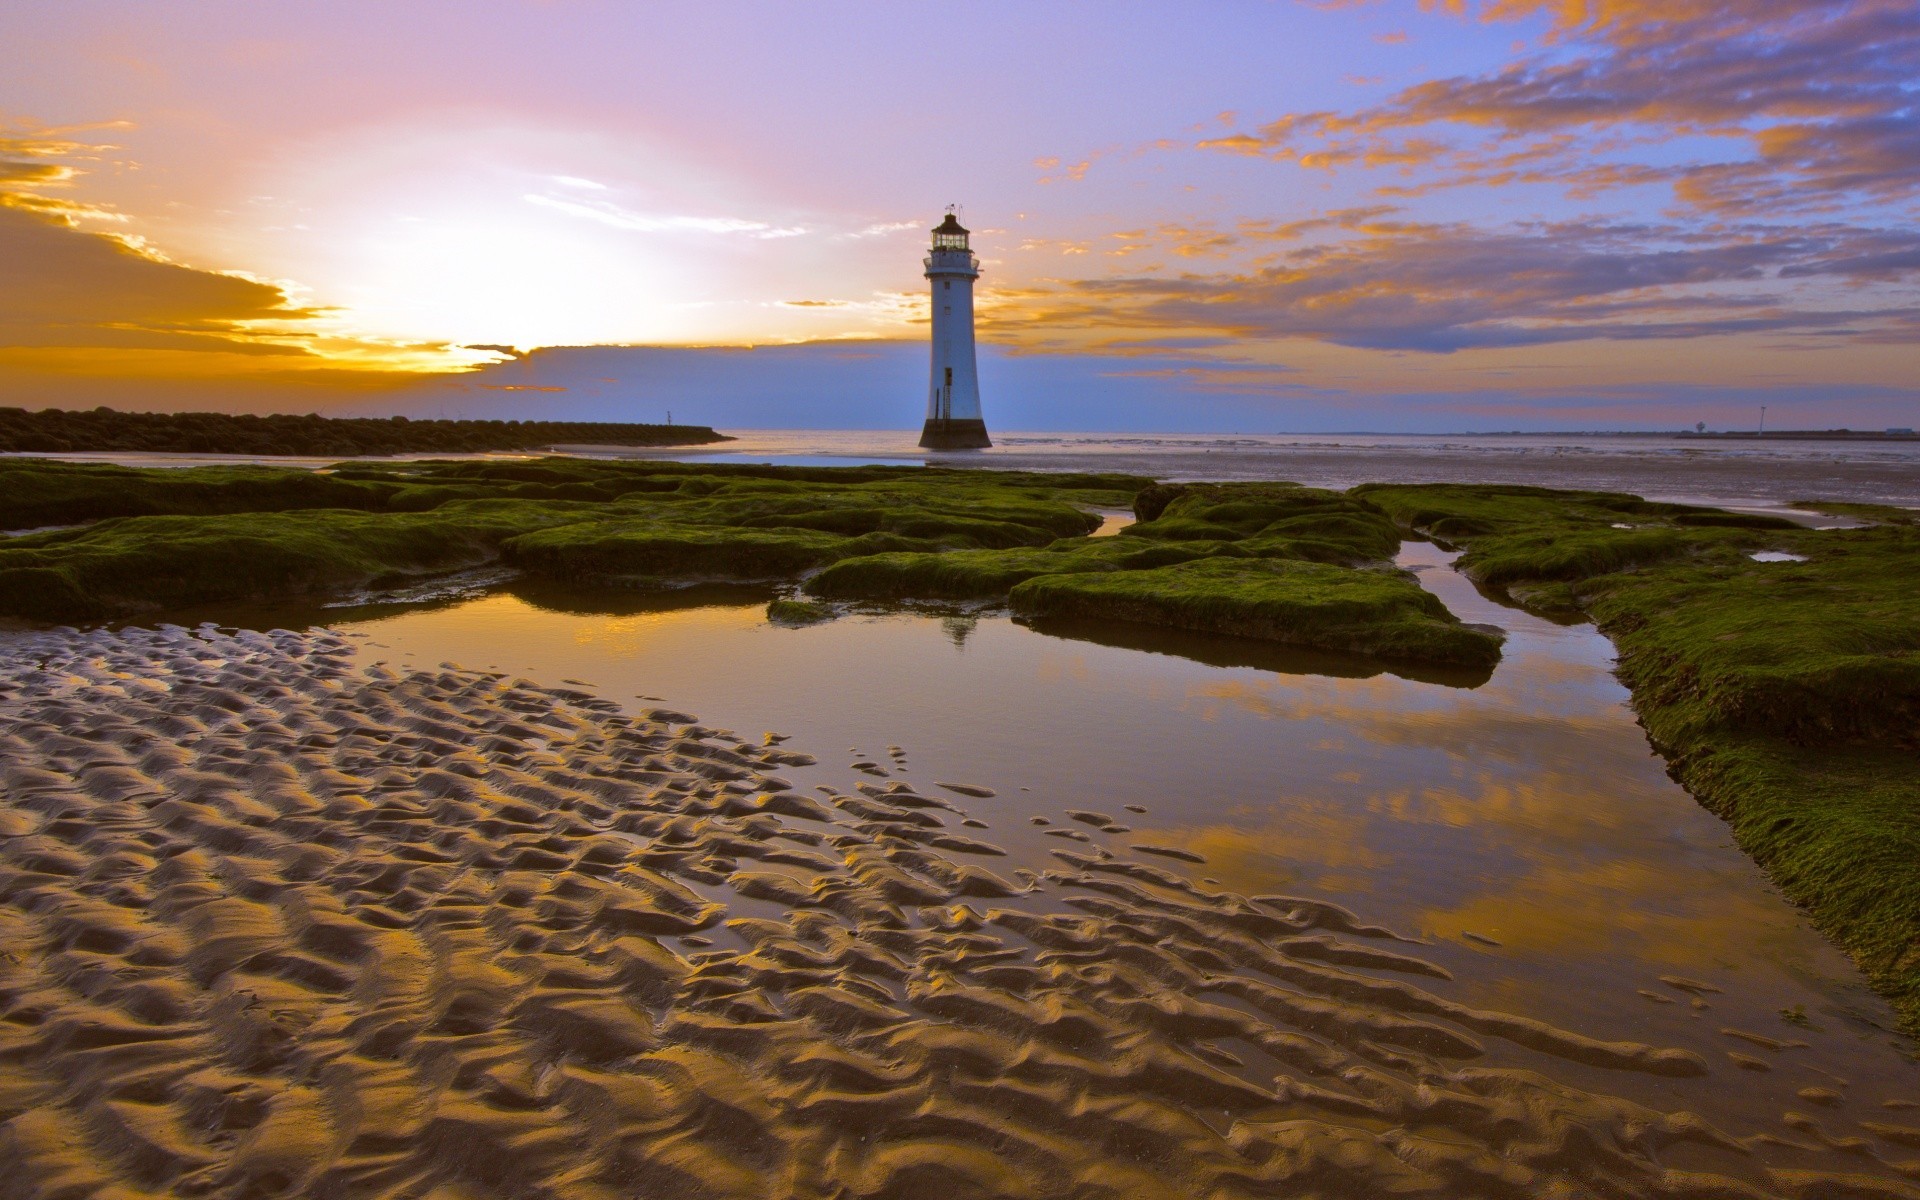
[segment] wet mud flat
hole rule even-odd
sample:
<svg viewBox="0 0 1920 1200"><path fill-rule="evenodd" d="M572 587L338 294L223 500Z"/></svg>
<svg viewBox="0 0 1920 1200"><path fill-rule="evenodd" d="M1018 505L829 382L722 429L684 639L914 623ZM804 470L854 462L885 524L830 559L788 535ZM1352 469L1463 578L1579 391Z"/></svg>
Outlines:
<svg viewBox="0 0 1920 1200"><path fill-rule="evenodd" d="M1426 445L1343 444L1331 436L1324 443L1255 448L1227 445L1172 454L1158 448L1133 451L1121 446L1080 454L1062 446L1031 450L1014 444L994 453L993 466L1009 469L1053 469L1134 471L1176 479L1234 480L1291 479L1311 486L1341 489L1384 478L1408 483L1473 483L1629 492L1653 498L1692 501L1710 497L1718 502L1790 504L1807 496L1920 506L1920 483L1916 483L1916 456L1908 443L1871 444L1856 448L1703 445L1669 448L1506 445L1498 439L1434 439Z"/></svg>
<svg viewBox="0 0 1920 1200"><path fill-rule="evenodd" d="M1909 439L1843 441L1768 436L1760 439L1590 433L1534 434L1247 434L1243 435L998 432L994 449L930 455L913 444L913 434L886 431L730 430L739 440L720 451L634 451L633 455L689 461L775 462L816 464L909 461L1041 471L1125 471L1168 480L1293 480L1311 486L1341 489L1368 482L1512 484L1631 492L1652 498L1713 503L1790 503L1809 496L1920 507L1920 445Z"/></svg>
<svg viewBox="0 0 1920 1200"><path fill-rule="evenodd" d="M1786 1128L1747 1128L1657 1100L1669 1086L1788 1090L1797 1083L1657 1041L1598 1036L1487 1003L1456 980L1443 947L1314 894L1233 891L1179 845L1164 845L1079 796L1023 800L1074 833L1035 855L1036 825L1015 837L992 786L907 775L899 747L833 770L797 739L729 732L667 707L629 708L582 686L467 668L373 664L339 633L162 628L8 635L0 650L0 1163L15 1194L662 1196L1249 1196L1920 1196L1920 1107L1911 1099L1800 1086ZM1668 1000L1708 1002L1715 985L1676 976ZM1785 1039L1750 1034L1754 1058L1791 1051Z"/></svg>

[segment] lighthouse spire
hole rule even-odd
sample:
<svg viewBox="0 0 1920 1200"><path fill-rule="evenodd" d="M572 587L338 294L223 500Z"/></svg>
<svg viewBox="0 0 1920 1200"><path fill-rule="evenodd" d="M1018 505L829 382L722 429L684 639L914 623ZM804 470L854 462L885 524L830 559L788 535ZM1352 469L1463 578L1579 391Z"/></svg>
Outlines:
<svg viewBox="0 0 1920 1200"><path fill-rule="evenodd" d="M981 414L975 351L972 288L980 272L979 260L970 251L969 236L950 205L941 224L933 228L931 249L924 263L932 300L931 363L928 408L920 446L935 450L978 449L992 445Z"/></svg>

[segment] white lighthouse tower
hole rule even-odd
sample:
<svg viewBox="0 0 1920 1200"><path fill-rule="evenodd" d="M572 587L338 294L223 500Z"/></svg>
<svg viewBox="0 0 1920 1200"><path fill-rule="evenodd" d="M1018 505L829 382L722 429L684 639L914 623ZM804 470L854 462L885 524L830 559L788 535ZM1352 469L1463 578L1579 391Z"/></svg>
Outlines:
<svg viewBox="0 0 1920 1200"><path fill-rule="evenodd" d="M925 261L925 277L930 281L932 302L931 365L928 411L919 446L936 450L977 449L992 446L981 414L974 339L973 284L980 272L979 260L970 252L968 234L950 210L941 224L933 229L931 251Z"/></svg>

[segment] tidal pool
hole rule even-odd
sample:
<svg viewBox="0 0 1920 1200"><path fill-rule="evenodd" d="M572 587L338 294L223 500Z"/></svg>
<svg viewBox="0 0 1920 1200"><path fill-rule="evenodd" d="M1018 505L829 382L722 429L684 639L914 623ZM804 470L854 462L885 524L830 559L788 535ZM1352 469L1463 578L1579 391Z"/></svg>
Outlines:
<svg viewBox="0 0 1920 1200"><path fill-rule="evenodd" d="M1505 658L1489 677L1397 671L1370 660L1136 630L1032 629L995 613L877 612L795 629L768 624L762 594L690 592L664 602L631 595L588 599L499 590L436 607L328 622L355 638L362 663L497 670L552 685L568 680L638 712L660 703L753 739L777 731L820 762L785 772L800 790L897 780L929 793L953 781L993 791L964 804L1015 864L1043 871L1057 852L1145 844L1177 849L1205 861L1155 858L1211 889L1323 898L1426 945L1406 949L1453 976L1419 985L1446 1000L1537 1020L1593 1038L1691 1050L1709 1064L1704 1076L1670 1077L1587 1065L1502 1044L1487 1060L1665 1111L1688 1110L1747 1142L1748 1157L1682 1148L1671 1165L1758 1179L1763 1168L1861 1172L1886 1180L1920 1177L1912 1128L1920 1123L1920 1071L1886 1007L1737 849L1724 825L1667 778L1611 673L1612 646L1590 626L1553 624L1482 597L1435 546L1408 544L1400 559L1461 618L1506 629ZM1068 815L1091 809L1129 827L1114 833Z"/></svg>

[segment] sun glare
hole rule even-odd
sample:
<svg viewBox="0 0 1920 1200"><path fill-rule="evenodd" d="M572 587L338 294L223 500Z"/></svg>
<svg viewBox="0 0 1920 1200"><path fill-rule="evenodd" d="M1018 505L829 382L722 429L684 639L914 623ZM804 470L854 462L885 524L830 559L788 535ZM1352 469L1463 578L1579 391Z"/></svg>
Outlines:
<svg viewBox="0 0 1920 1200"><path fill-rule="evenodd" d="M886 238L846 233L763 202L738 181L716 177L629 138L455 124L382 129L302 147L262 172L256 204L275 224L254 236L256 254L274 259L276 273L302 280L322 302L336 305L341 324L376 337L517 345L744 343L867 335L902 327L897 305L880 300L912 267L886 273ZM818 292L822 270L842 289L865 266L874 274L870 289L846 304L789 306Z"/></svg>

